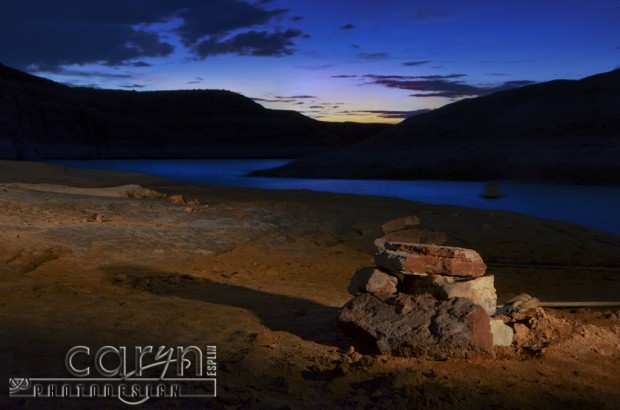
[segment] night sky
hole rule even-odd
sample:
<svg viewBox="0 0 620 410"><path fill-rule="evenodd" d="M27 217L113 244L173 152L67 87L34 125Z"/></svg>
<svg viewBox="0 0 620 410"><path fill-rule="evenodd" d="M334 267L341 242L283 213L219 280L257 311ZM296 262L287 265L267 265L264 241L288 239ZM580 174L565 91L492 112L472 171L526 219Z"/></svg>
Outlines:
<svg viewBox="0 0 620 410"><path fill-rule="evenodd" d="M385 0L381 1L319 0L297 1L273 0L3 0L0 9L0 63L71 85L141 90L198 89L226 89L238 92L269 108L294 109L314 118L333 121L399 121L417 111L435 108L455 100L527 84L560 78L575 79L617 68L620 63L620 0L538 0L534 1L428 0Z"/></svg>

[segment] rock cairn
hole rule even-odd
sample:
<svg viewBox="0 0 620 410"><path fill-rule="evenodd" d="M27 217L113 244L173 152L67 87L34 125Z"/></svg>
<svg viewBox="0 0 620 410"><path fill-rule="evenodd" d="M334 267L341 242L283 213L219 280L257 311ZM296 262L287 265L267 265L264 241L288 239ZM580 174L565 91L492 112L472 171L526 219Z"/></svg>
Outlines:
<svg viewBox="0 0 620 410"><path fill-rule="evenodd" d="M439 359L450 357L494 356L493 345L509 345L512 341L512 330L499 319L490 319L496 310L496 294L493 275L485 275L486 266L479 254L471 249L425 244L397 242L384 242L375 258L376 267L363 269L357 272L352 280L348 290L356 296L341 309L338 319L339 328L347 334L374 347L382 353L400 356Z"/></svg>

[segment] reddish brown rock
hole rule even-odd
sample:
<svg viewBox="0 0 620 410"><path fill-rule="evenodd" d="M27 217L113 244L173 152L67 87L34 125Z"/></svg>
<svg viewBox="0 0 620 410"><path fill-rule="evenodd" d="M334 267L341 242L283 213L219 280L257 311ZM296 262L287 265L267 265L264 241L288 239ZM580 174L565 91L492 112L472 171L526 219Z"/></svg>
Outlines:
<svg viewBox="0 0 620 410"><path fill-rule="evenodd" d="M369 294L361 294L350 301L341 309L338 319L338 325L343 332L377 349L380 353L408 357L417 357L429 359L442 359L450 357L463 358L481 356L494 357L493 340L490 327L490 318L480 306L465 298L454 298L448 301L438 301L429 295L415 295L397 294L387 299L381 299Z"/></svg>
<svg viewBox="0 0 620 410"><path fill-rule="evenodd" d="M382 229L384 233L388 233L404 229L408 229L416 226L420 224L421 218L415 215L404 217L396 219L389 221L382 225Z"/></svg>
<svg viewBox="0 0 620 410"><path fill-rule="evenodd" d="M375 258L375 263L380 267L395 272L408 272L416 274L430 274L450 276L477 277L484 275L486 266L479 254L474 250L462 248L410 243L388 242L384 245L386 250L378 254Z"/></svg>

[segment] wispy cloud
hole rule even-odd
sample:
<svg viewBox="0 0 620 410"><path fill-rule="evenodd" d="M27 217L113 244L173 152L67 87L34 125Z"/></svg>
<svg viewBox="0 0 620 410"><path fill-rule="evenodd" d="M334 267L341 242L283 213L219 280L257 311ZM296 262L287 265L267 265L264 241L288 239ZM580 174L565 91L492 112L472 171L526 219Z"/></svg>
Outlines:
<svg viewBox="0 0 620 410"><path fill-rule="evenodd" d="M407 66L409 67L422 65L430 63L432 61L428 61L424 60L426 61L417 61L403 62L402 64L403 66Z"/></svg>
<svg viewBox="0 0 620 410"><path fill-rule="evenodd" d="M391 119L405 119L414 116L423 114L432 111L429 109L418 109L420 110L406 111L401 111L379 110L355 111L349 111L349 113L358 114L373 114L380 118Z"/></svg>
<svg viewBox="0 0 620 410"><path fill-rule="evenodd" d="M139 88L143 88L147 86L140 84L127 84L125 85L121 85L122 88L132 89Z"/></svg>
<svg viewBox="0 0 620 410"><path fill-rule="evenodd" d="M360 53L359 52L358 57L365 60L386 60L390 58L389 54L386 52L377 52L375 53Z"/></svg>
<svg viewBox="0 0 620 410"><path fill-rule="evenodd" d="M330 68L334 66L334 64L322 64L318 65L310 65L300 66L296 66L293 68L308 70L324 70Z"/></svg>
<svg viewBox="0 0 620 410"><path fill-rule="evenodd" d="M459 73L454 74L414 76L406 75L391 75L377 74L355 75L344 75L332 76L332 78L356 78L368 81L363 84L376 85L380 85L389 88L408 90L417 92L410 95L416 97L441 97L454 99L455 98L486 95L494 92L506 90L535 83L532 81L525 80L513 81L509 81L493 86L479 86L466 83L461 80L467 75Z"/></svg>

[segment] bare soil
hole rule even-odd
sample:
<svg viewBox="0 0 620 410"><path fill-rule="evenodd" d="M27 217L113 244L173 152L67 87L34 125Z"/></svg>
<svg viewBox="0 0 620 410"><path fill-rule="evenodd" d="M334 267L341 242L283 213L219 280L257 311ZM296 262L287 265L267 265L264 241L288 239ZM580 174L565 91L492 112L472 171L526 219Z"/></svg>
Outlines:
<svg viewBox="0 0 620 410"><path fill-rule="evenodd" d="M156 408L620 408L620 316L617 309L539 309L503 317L517 331L514 346L496 349L497 359L429 361L383 356L345 336L335 326L338 309L350 299L346 285L357 270L371 265L382 224L398 217L419 215L422 229L446 233L447 245L477 249L494 275L500 303L523 291L546 301L611 301L620 299L620 237L582 226L537 219L513 213L431 205L390 199L298 191L269 191L189 185L141 175L110 172L66 170L42 164L0 161L0 360L5 383L9 377L68 377L64 362L66 351L75 345L100 346L218 346L218 398L180 401L152 398L142 406ZM135 183L167 195L168 199L127 198L65 192L34 190L17 182L99 188ZM5 385L0 401L1 408L124 408L117 399L10 399Z"/></svg>

